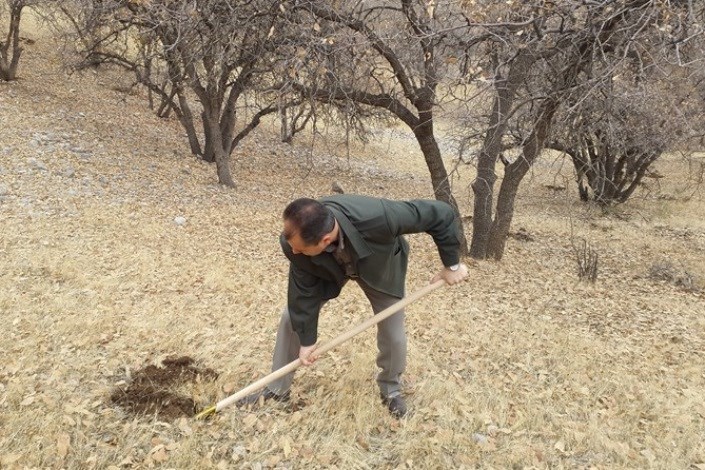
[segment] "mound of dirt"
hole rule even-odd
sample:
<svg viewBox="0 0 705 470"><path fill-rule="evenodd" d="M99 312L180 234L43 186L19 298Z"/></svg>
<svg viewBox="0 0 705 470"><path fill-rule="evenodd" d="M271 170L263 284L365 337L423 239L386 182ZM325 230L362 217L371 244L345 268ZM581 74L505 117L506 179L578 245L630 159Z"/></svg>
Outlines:
<svg viewBox="0 0 705 470"><path fill-rule="evenodd" d="M174 420L182 416L194 416L196 404L193 399L175 391L185 384L192 383L198 380L215 380L219 374L210 368L199 368L194 365L194 359L187 356L181 357L169 357L163 361L163 367L149 365L134 373L132 381L125 387L117 387L111 395L111 401L131 413L140 415L155 414L164 420Z"/></svg>

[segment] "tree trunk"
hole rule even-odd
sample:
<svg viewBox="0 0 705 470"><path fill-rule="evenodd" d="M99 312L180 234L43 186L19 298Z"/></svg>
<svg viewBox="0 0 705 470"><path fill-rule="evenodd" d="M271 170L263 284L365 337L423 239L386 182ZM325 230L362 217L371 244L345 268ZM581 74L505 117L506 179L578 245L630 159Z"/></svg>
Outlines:
<svg viewBox="0 0 705 470"><path fill-rule="evenodd" d="M475 196L473 218L473 235L470 250L470 256L477 259L485 259L487 255L487 247L492 227L493 203L493 188L496 180L495 167L496 162L502 150L502 138L506 131L508 114L511 110L517 90L521 84L535 58L529 51L525 50L519 54L511 65L506 79L497 78L495 83L496 95L493 108L484 142L478 158L478 165L477 176L471 186Z"/></svg>
<svg viewBox="0 0 705 470"><path fill-rule="evenodd" d="M626 189L619 192L616 196L618 202L622 203L626 202L633 193L636 188L641 182L648 169L659 157L661 153L653 153L645 153L640 156L637 161L636 169L634 173L633 179L630 184Z"/></svg>
<svg viewBox="0 0 705 470"><path fill-rule="evenodd" d="M218 176L218 182L226 186L234 188L235 184L231 174L230 163L230 155L223 146L223 138L219 122L219 114L210 109L211 112L204 110L203 115L203 121L205 140L205 147L208 153L204 156L213 159L209 161L215 162ZM205 109L207 105L203 103Z"/></svg>
<svg viewBox="0 0 705 470"><path fill-rule="evenodd" d="M280 99L278 103L278 116L280 124L280 138L281 142L291 144L293 140L293 134L291 134L289 130L288 119L288 108L285 106L283 106Z"/></svg>
<svg viewBox="0 0 705 470"><path fill-rule="evenodd" d="M615 174L616 164L615 157L608 143L603 143L601 146L603 152L605 169L605 182L603 198L607 200L613 200L615 196L615 192L616 188L614 184L615 180Z"/></svg>
<svg viewBox="0 0 705 470"><path fill-rule="evenodd" d="M216 150L215 158L219 184L220 183L228 187L235 188L235 183L232 177L230 166L230 158L229 154L225 153L224 149L221 148Z"/></svg>
<svg viewBox="0 0 705 470"><path fill-rule="evenodd" d="M436 199L448 203L453 209L459 224L460 232L460 237L461 255L465 256L468 252L467 242L462 221L457 203L452 193L448 174L442 159L440 149L434 135L432 116L430 109L420 115L425 121L413 128L415 136L423 154L431 176L432 185Z"/></svg>
<svg viewBox="0 0 705 470"><path fill-rule="evenodd" d="M550 98L543 102L531 135L523 147L521 157L506 167L505 173L498 196L496 217L492 224L490 235L487 245L487 256L492 257L496 260L501 260L505 248L507 236L510 228L514 210L514 204L520 183L544 147L551 125L553 117L558 107L558 102Z"/></svg>
<svg viewBox="0 0 705 470"><path fill-rule="evenodd" d="M11 6L11 13L9 29L6 42L0 42L0 79L7 81L15 81L20 58L23 50L20 46L20 39L19 35L20 31L21 15L24 5L20 4Z"/></svg>
<svg viewBox="0 0 705 470"><path fill-rule="evenodd" d="M216 152L215 147L220 145L220 126L217 118L211 118L206 110L206 104L202 103L204 109L201 114L202 123L204 130L203 160L209 163L213 163L216 162Z"/></svg>
<svg viewBox="0 0 705 470"><path fill-rule="evenodd" d="M177 92L179 103L180 112L178 117L187 134L187 136L192 154L203 157L204 153L200 144L194 123L193 114L188 103L188 101L180 85L178 85Z"/></svg>

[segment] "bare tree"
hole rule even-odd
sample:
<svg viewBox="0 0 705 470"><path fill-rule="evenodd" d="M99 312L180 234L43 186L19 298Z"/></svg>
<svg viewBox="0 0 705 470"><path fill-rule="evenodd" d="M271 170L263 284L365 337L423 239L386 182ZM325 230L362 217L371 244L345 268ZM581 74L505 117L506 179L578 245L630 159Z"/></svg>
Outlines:
<svg viewBox="0 0 705 470"><path fill-rule="evenodd" d="M605 78L595 84L589 97L572 96L556 121L556 130L547 147L565 152L573 161L580 197L584 201L593 200L601 205L626 202L649 174L651 167L664 153L678 151L687 157L694 142L705 133L705 125L701 118L704 101L698 86L703 82L703 38L701 34L691 35L694 31L681 19L653 28L647 44L662 46L650 49L638 48L626 51L628 59L605 70L600 62L591 67L600 71L592 75ZM695 11L689 10L685 15L694 15ZM666 38L671 42L663 47Z"/></svg>
<svg viewBox="0 0 705 470"><path fill-rule="evenodd" d="M23 50L21 43L20 30L22 15L25 8L33 6L37 4L38 0L0 0L0 21L4 21L7 14L9 17L7 34L0 38L0 80L7 81L12 81L16 79L18 67Z"/></svg>
<svg viewBox="0 0 705 470"><path fill-rule="evenodd" d="M477 160L478 172L472 187L475 197L473 238L470 251L472 257L501 259L513 215L515 200L520 183L549 141L558 119L586 106L600 93L606 93L605 99L613 101L614 93L607 85L631 64L633 55L655 57L659 51L673 47L672 35L661 35L660 31L682 29L690 23L689 36L681 41L679 48L703 32L697 24L691 3L643 0L592 2L566 0L548 4L542 1L517 3L501 8L494 2L474 2L472 14L468 13L468 22L491 32L490 39L475 50L475 56L483 58L482 67L488 70L494 86L493 107L487 118L487 126ZM504 151L515 148L517 155L512 161L504 158L504 172L494 209L494 185L497 179L495 168Z"/></svg>
<svg viewBox="0 0 705 470"><path fill-rule="evenodd" d="M99 2L76 0L74 9L64 8L64 12L71 20L79 36L78 43L84 66L111 63L134 72L137 82L148 88L150 101L155 94L161 101L157 112L163 116L173 111L186 131L192 153L216 164L219 183L234 187L230 166L230 155L239 142L258 126L264 116L277 112L282 106L278 99L273 71L272 52L276 49L278 2L274 0L253 0L238 2L223 0L189 0L142 2L123 0L107 0Z"/></svg>
<svg viewBox="0 0 705 470"><path fill-rule="evenodd" d="M449 77L458 75L458 43L469 40L463 37L464 19L453 1L424 1L420 0L335 2L327 1L296 0L283 3L292 27L300 33L289 44L289 69L292 87L307 97L336 106L350 114L368 117L376 112L394 116L409 127L423 153L430 175L435 197L450 204L459 216L458 205L452 193L448 172L443 161L435 129L435 113L442 101L438 87ZM467 247L463 234L462 247Z"/></svg>
<svg viewBox="0 0 705 470"><path fill-rule="evenodd" d="M609 82L610 93L597 93L579 107L569 107L557 121L556 132L546 147L564 152L570 156L574 166L580 198L584 201L593 200L601 205L626 202L649 173L651 167L665 152L679 150L687 152L687 142L696 135L702 135L703 126L699 117L702 111L702 103L698 106L693 106L696 102L691 95L693 90L688 78L675 78L671 84L665 77L659 80L652 78L647 83L631 83L626 73Z"/></svg>

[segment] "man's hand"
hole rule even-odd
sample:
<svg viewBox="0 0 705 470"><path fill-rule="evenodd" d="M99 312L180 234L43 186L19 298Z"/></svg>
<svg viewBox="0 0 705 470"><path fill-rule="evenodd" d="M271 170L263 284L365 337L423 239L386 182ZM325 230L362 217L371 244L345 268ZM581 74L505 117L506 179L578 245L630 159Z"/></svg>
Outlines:
<svg viewBox="0 0 705 470"><path fill-rule="evenodd" d="M304 366L310 366L316 361L318 357L314 353L316 348L316 344L309 346L300 346L299 358Z"/></svg>
<svg viewBox="0 0 705 470"><path fill-rule="evenodd" d="M441 279L445 280L446 284L452 285L457 284L463 281L468 275L468 268L464 263L460 263L457 270L454 271L447 267L442 270L432 278L431 283L433 283Z"/></svg>

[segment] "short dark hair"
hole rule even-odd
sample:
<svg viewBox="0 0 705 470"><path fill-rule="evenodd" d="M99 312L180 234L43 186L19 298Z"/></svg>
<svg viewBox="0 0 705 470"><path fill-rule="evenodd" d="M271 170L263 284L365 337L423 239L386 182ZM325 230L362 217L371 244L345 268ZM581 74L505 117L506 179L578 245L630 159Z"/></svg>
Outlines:
<svg viewBox="0 0 705 470"><path fill-rule="evenodd" d="M290 222L291 226L289 230L284 232L285 239L289 239L297 233L306 245L316 245L327 234L331 232L335 226L335 220L331 211L321 203L313 199L307 198L299 198L288 204L283 213L283 220Z"/></svg>

